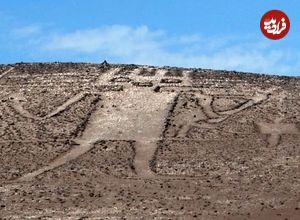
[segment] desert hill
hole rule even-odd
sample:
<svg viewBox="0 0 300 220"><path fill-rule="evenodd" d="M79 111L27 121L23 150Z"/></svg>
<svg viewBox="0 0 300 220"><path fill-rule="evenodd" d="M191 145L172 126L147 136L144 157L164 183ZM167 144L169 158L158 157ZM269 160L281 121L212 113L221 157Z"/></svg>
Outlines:
<svg viewBox="0 0 300 220"><path fill-rule="evenodd" d="M21 63L13 65L0 65L0 218L7 219L196 219L296 219L300 216L300 78L262 75L247 73L184 68L105 64L67 63Z"/></svg>

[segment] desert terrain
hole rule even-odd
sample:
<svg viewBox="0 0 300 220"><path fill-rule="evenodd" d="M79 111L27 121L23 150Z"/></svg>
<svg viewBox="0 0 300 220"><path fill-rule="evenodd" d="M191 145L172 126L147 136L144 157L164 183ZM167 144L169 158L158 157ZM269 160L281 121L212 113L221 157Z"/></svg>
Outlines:
<svg viewBox="0 0 300 220"><path fill-rule="evenodd" d="M230 219L300 219L300 78L200 69L109 64L105 62L101 64L71 63L20 63L12 65L0 65L0 219L201 219L205 220Z"/></svg>

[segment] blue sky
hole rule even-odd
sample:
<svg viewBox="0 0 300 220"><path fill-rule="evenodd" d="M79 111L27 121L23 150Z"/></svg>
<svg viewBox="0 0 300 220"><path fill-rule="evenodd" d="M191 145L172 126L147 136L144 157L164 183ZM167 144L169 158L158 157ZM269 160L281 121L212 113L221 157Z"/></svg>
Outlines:
<svg viewBox="0 0 300 220"><path fill-rule="evenodd" d="M7 0L0 0L0 63L31 62L49 62L53 61L94 62L99 63L105 59L112 63L132 63L164 66L162 65L246 71L260 73L300 76L300 45L299 41L300 31L300 0L281 1L277 0L212 0L208 1L196 0L150 0L146 1L136 0ZM283 11L290 17L291 27L289 34L283 39L278 41L267 40L260 32L259 23L263 14L272 9L278 9Z"/></svg>

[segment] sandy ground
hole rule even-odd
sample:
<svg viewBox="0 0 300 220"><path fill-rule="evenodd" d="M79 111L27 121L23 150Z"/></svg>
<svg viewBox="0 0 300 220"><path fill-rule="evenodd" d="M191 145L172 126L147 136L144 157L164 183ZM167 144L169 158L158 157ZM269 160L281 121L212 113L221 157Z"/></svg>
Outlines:
<svg viewBox="0 0 300 220"><path fill-rule="evenodd" d="M124 65L67 64L19 64L12 66L2 66L0 74L0 158L0 218L9 219L297 219L300 214L300 83L299 78L277 77L197 69L162 68L146 66Z"/></svg>

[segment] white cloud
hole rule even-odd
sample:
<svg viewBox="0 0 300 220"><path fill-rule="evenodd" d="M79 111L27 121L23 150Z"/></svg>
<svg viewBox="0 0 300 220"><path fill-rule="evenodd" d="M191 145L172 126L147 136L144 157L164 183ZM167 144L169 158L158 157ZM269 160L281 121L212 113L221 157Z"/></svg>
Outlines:
<svg viewBox="0 0 300 220"><path fill-rule="evenodd" d="M66 51L70 54L75 53L92 58L91 62L103 58L117 62L156 65L165 65L219 69L269 73L291 73L300 70L295 56L289 56L286 51L280 51L273 49L267 44L248 39L244 42L240 39L232 37L207 37L196 34L180 36L171 36L161 31L152 31L146 26L134 28L127 26L115 25L97 29L79 30L71 33L57 34L53 36L42 46L42 50L53 53L57 52Z"/></svg>
<svg viewBox="0 0 300 220"><path fill-rule="evenodd" d="M33 35L39 33L41 29L40 26L36 25L29 25L31 26L26 26L14 29L12 32L14 36L19 37L30 37L28 36Z"/></svg>
<svg viewBox="0 0 300 220"><path fill-rule="evenodd" d="M45 49L52 50L73 50L78 52L87 53L107 52L107 53L120 56L129 56L135 53L145 51L153 50L159 46L159 42L154 39L158 37L162 34L159 32L150 32L146 26L144 26L134 29L130 27L124 26L115 25L115 26L108 27L100 29L94 29L78 31L64 35L60 35L54 36L52 40L46 45Z"/></svg>

